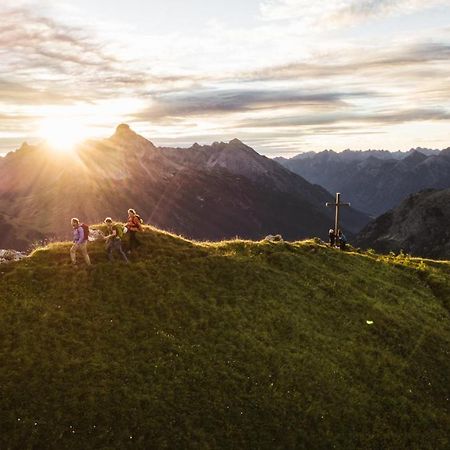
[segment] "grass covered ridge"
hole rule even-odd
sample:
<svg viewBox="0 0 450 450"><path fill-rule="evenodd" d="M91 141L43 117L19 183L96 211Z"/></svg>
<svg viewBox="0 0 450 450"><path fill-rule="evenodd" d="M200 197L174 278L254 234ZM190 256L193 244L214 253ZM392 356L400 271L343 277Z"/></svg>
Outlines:
<svg viewBox="0 0 450 450"><path fill-rule="evenodd" d="M402 257L385 257L371 253L341 252L312 241L285 243L238 241L215 243L195 243L148 227L140 237L145 244L129 266L121 262L108 263L102 242L89 245L93 267L74 270L69 263L69 243L58 243L36 251L26 261L0 266L0 449L241 448L438 449L449 448L450 298L450 263Z"/></svg>

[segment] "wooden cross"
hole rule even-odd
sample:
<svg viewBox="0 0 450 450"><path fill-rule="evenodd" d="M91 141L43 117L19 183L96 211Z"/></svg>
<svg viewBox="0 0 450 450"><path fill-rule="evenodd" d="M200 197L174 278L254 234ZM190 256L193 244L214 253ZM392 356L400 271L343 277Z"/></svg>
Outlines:
<svg viewBox="0 0 450 450"><path fill-rule="evenodd" d="M336 193L336 199L335 203L326 202L326 206L329 207L334 207L336 208L335 217L335 226L334 230L335 236L338 236L339 226L339 221L340 207L345 206L350 206L350 203L342 203L340 200L340 193Z"/></svg>

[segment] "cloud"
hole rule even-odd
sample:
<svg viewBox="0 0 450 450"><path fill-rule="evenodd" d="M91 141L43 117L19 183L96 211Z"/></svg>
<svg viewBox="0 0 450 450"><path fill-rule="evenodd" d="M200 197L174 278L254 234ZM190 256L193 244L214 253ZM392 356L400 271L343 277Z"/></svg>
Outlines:
<svg viewBox="0 0 450 450"><path fill-rule="evenodd" d="M290 20L294 19L299 20L305 25L311 25L324 24L328 27L332 25L341 25L373 17L386 16L402 13L406 13L429 8L436 5L443 4L449 4L448 0L429 0L425 2L422 0L329 0L326 2L312 2L308 0L266 0L262 2L260 9L261 17L265 20Z"/></svg>
<svg viewBox="0 0 450 450"><path fill-rule="evenodd" d="M69 92L61 91L55 88L51 89L38 89L25 85L25 84L12 81L8 81L0 78L0 102L4 104L20 105L41 104L48 102L55 104L64 104L75 99Z"/></svg>
<svg viewBox="0 0 450 450"><path fill-rule="evenodd" d="M194 89L155 91L148 94L150 107L134 115L135 120L172 125L195 118L218 122L223 119L223 127L243 130L247 128L266 129L322 127L319 131L325 133L323 125L354 123L345 132L357 134L356 128L367 125L380 127L418 121L444 121L449 119L449 109L448 73L450 57L450 44L434 42L421 42L405 45L394 45L390 47L336 53L331 61L314 58L310 61L290 64L241 73L225 78L200 81ZM421 108L407 108L413 102L420 104ZM326 128L331 135L334 129ZM235 87L225 87L234 82ZM336 132L343 133L341 126ZM373 129L369 133L378 133Z"/></svg>
<svg viewBox="0 0 450 450"><path fill-rule="evenodd" d="M186 77L175 74L164 76L155 74L143 64L126 57L123 53L119 54L113 44L103 40L92 28L69 25L58 20L47 17L40 9L27 6L12 6L8 3L0 6L1 17L0 26L0 65L2 72L10 74L12 91L10 95L1 91L0 101L8 101L14 94L20 103L27 99L31 104L46 101L52 103L64 98L67 102L71 97L74 101L93 101L97 99L115 97L123 92L130 94L144 89L149 85L168 85L183 81Z"/></svg>
<svg viewBox="0 0 450 450"><path fill-rule="evenodd" d="M80 67L93 66L108 69L114 63L118 62L116 58L110 54L84 30L59 23L47 17L37 14L26 8L14 8L2 7L2 20L0 24L0 46L3 54L10 56L11 66L17 69L25 67L41 68L56 67L64 71L71 71Z"/></svg>
<svg viewBox="0 0 450 450"><path fill-rule="evenodd" d="M205 115L250 112L260 110L270 110L301 105L309 107L323 107L327 105L337 107L346 105L346 98L365 97L372 95L368 92L303 92L298 88L285 89L261 88L257 89L248 87L230 89L205 87L190 91L184 91L171 93L155 94L151 98L153 104L151 108L137 115L140 119L157 120L173 117L203 116Z"/></svg>
<svg viewBox="0 0 450 450"><path fill-rule="evenodd" d="M399 124L408 122L425 121L431 120L446 121L450 120L450 112L444 109L425 109L418 108L414 109L391 111L387 111L360 113L353 113L337 112L329 114L299 116L295 115L273 118L268 118L264 120L249 120L238 123L237 126L244 128L257 128L268 127L272 128L287 127L299 127L318 126L345 123L353 123L356 127L362 124L369 124L386 125Z"/></svg>
<svg viewBox="0 0 450 450"><path fill-rule="evenodd" d="M446 65L450 62L450 44L437 42L423 42L407 45L394 45L389 48L374 48L361 46L357 49L350 49L334 52L332 58L325 54L320 58L313 58L309 61L269 67L241 74L242 79L254 81L283 80L306 78L332 78L349 75L357 77L362 73L381 71L389 76L388 72L397 69L402 71L408 70L412 67L419 69L419 76L423 78L423 70L427 64L432 65L434 71L430 72L433 76L437 68L436 63L441 62Z"/></svg>

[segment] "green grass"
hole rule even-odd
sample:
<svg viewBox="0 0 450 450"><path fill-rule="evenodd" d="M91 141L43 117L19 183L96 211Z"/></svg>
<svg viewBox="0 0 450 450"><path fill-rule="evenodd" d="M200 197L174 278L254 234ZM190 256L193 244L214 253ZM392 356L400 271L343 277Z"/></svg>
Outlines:
<svg viewBox="0 0 450 450"><path fill-rule="evenodd" d="M148 227L140 237L145 244L129 266L120 262L108 263L102 242L89 245L94 267L74 269L69 265L69 243L60 243L36 250L29 259L0 267L0 449L190 449L449 449L450 297L450 263L330 249L318 242L275 243L242 241L195 243Z"/></svg>

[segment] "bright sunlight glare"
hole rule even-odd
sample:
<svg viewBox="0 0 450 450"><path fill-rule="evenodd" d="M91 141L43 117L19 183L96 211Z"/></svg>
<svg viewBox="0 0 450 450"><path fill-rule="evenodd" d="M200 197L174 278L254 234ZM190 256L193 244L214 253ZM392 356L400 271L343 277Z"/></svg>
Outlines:
<svg viewBox="0 0 450 450"><path fill-rule="evenodd" d="M74 151L77 145L88 137L88 131L86 126L80 121L74 118L47 118L41 122L39 129L39 136L46 141L48 145L58 152L69 152Z"/></svg>

